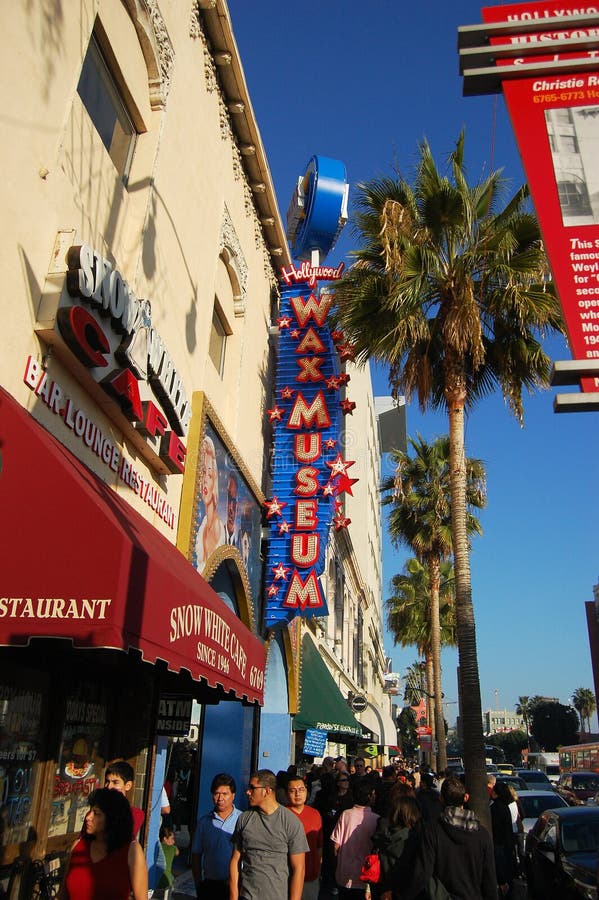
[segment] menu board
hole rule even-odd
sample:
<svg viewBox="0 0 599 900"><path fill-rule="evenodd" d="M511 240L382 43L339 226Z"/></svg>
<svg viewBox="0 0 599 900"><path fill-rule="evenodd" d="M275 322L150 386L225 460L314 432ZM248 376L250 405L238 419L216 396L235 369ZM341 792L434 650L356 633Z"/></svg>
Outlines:
<svg viewBox="0 0 599 900"><path fill-rule="evenodd" d="M107 692L101 684L81 682L67 696L65 717L52 793L52 808L48 833L49 837L79 832L83 825L88 806L88 798L91 792L102 785L106 741L108 732L108 711Z"/></svg>

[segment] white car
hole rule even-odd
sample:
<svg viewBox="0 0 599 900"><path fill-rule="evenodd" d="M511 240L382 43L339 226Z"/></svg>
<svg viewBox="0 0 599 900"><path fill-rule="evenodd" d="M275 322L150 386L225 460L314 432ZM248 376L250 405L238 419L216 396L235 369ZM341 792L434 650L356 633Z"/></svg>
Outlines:
<svg viewBox="0 0 599 900"><path fill-rule="evenodd" d="M555 809L569 806L567 803L558 793L552 791L526 790L518 793L518 801L521 811L523 828L525 835L533 827L539 815L549 809Z"/></svg>

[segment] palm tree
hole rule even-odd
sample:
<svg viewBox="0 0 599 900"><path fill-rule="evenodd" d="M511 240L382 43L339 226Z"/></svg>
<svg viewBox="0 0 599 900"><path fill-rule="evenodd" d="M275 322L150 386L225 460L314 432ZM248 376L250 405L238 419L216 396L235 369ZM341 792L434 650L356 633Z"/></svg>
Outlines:
<svg viewBox="0 0 599 900"><path fill-rule="evenodd" d="M418 707L421 701L423 693L425 693L424 682L423 663L418 660L409 666L406 670L404 694L404 702L409 704L410 707ZM402 641L395 641L396 645ZM401 646L410 646L406 643ZM417 649L421 652L421 648Z"/></svg>
<svg viewBox="0 0 599 900"><path fill-rule="evenodd" d="M587 726L586 731L590 732L591 729L590 720L597 707L594 692L590 689L581 687L576 689L573 693L572 698L572 702L574 707L580 715L581 725L581 729L584 733L584 727L585 719Z"/></svg>
<svg viewBox="0 0 599 900"><path fill-rule="evenodd" d="M426 605L433 676L433 698L435 733L438 747L437 771L444 771L447 764L441 682L439 596L441 577L441 562L450 558L452 549L450 482L450 457L449 438L445 435L428 444L419 434L416 440L409 438L409 444L413 451L413 456L401 451L393 451L391 457L396 466L395 475L385 480L382 487L384 505L392 504L389 516L389 533L395 545L403 544L409 547L428 568L428 588ZM480 508L485 505L484 468L482 461L467 459L467 508ZM481 532L479 521L468 511L467 518L467 533Z"/></svg>
<svg viewBox="0 0 599 900"><path fill-rule="evenodd" d="M527 749L530 750L530 724L532 716L531 699L527 696L520 696L515 706L515 711L517 715L521 715L524 721L527 739Z"/></svg>
<svg viewBox="0 0 599 900"><path fill-rule="evenodd" d="M439 644L455 645L455 614L453 604L453 569L449 562L440 563L437 575L436 600L437 608L435 626L430 613L432 592L429 571L418 559L410 559L405 563L403 574L395 575L392 580L392 595L386 600L388 629L393 634L395 645L408 646L415 645L425 660L424 673L426 677L426 691L422 684L422 670L409 669L406 684L412 696L418 696L418 703L423 693L427 696L428 720L432 727L432 739L438 742L437 769L442 770L446 765L445 738L440 671L440 663L436 673L433 646L433 631L437 632L437 658L440 657ZM445 757L443 766L438 760L442 747Z"/></svg>
<svg viewBox="0 0 599 900"><path fill-rule="evenodd" d="M373 358L388 364L390 385L394 393L403 392L408 400L416 393L421 408L445 406L449 417L451 506L460 674L465 767L472 806L487 825L489 821L480 689L466 521L467 512L464 419L467 408L498 386L518 419L523 416L522 390L548 384L549 361L539 341L539 330L563 333L563 319L551 281L536 216L525 209L529 190L522 186L503 209L499 208L504 187L500 172L494 172L473 187L468 186L464 166L464 136L462 132L450 157L451 178L437 170L428 142L423 141L412 187L403 177L377 179L359 186L355 224L362 246L352 253L356 261L336 287L337 324L352 345L357 363Z"/></svg>

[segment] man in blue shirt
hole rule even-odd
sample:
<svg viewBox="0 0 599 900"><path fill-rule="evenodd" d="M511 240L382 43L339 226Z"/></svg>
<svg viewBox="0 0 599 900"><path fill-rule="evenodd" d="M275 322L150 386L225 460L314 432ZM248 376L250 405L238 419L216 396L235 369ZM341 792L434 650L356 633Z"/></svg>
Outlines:
<svg viewBox="0 0 599 900"><path fill-rule="evenodd" d="M210 787L214 807L212 811L199 819L192 842L192 870L196 887L197 896L205 900L229 900L229 868L233 847L231 838L241 811L234 806L236 787L234 779L225 772L215 776Z"/></svg>

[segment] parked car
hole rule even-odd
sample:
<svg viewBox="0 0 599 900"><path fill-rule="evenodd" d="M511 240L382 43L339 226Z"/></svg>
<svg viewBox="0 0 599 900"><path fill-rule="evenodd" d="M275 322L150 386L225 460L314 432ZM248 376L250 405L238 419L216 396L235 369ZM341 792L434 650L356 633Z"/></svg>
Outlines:
<svg viewBox="0 0 599 900"><path fill-rule="evenodd" d="M542 900L573 900L577 898L597 900L597 884L596 877L599 843L599 809L581 806L549 810L541 814L526 837L525 850L525 865L529 896Z"/></svg>
<svg viewBox="0 0 599 900"><path fill-rule="evenodd" d="M496 777L496 781L500 781L505 782L515 789L518 792L528 790L530 786L522 779L517 775L506 775L498 774Z"/></svg>
<svg viewBox="0 0 599 900"><path fill-rule="evenodd" d="M499 773L502 774L513 775L515 768L513 764L507 763L497 763L497 768Z"/></svg>
<svg viewBox="0 0 599 900"><path fill-rule="evenodd" d="M518 794L518 801L521 812L523 829L524 833L528 833L535 824L539 816L547 810L552 809L567 808L568 804L565 799L560 796L554 791L541 791L533 789L527 789Z"/></svg>
<svg viewBox="0 0 599 900"><path fill-rule="evenodd" d="M568 800L573 805L582 804L594 797L599 790L599 773L591 771L576 771L568 773L563 773L560 777L557 787L557 791Z"/></svg>
<svg viewBox="0 0 599 900"><path fill-rule="evenodd" d="M539 790L552 790L553 788L546 774L538 770L517 769L515 774L517 775L528 784L529 788Z"/></svg>

